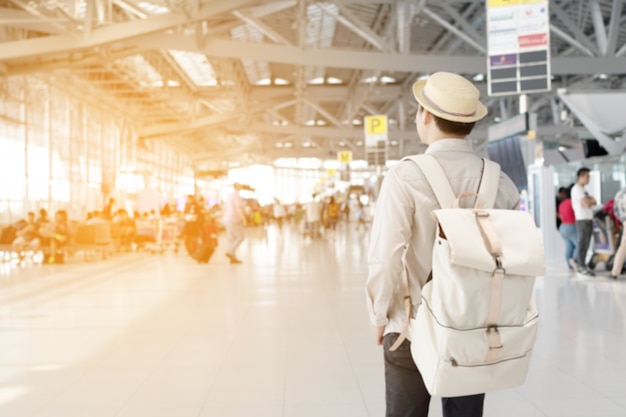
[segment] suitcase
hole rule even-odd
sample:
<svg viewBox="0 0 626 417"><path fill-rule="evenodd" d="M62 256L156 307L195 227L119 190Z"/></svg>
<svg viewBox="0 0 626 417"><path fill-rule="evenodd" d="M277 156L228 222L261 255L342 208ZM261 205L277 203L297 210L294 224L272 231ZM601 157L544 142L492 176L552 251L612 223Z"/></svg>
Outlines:
<svg viewBox="0 0 626 417"><path fill-rule="evenodd" d="M213 254L215 250L215 245L210 243L203 243L198 247L193 256L199 263L208 263Z"/></svg>

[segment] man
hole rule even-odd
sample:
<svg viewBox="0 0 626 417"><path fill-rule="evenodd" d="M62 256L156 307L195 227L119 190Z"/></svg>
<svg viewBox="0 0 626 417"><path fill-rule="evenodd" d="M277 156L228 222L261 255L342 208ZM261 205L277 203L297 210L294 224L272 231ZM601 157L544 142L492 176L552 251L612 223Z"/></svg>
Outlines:
<svg viewBox="0 0 626 417"><path fill-rule="evenodd" d="M409 276L411 295L416 307L421 297L421 291L432 269L432 250L436 226L430 215L432 210L439 208L437 201L422 171L412 161L403 161L389 170L382 185L373 222L368 257L370 270L366 286L368 308L376 342L383 345L385 366L387 416L427 417L430 397L410 354L410 340L405 340L395 352L389 350L407 324L404 308L404 291L401 276L406 266ZM487 109L479 100L479 92L473 84L457 74L439 72L413 84L413 93L419 105L415 120L419 137L428 147L426 153L433 156L443 168L456 195L469 191L478 192L484 162L472 152L469 142L465 140L477 121L487 115ZM481 417L483 409L484 394L442 399L444 417ZM505 174L501 173L495 207L501 209L516 209L519 204L519 194L514 184Z"/></svg>
<svg viewBox="0 0 626 417"><path fill-rule="evenodd" d="M223 221L226 229L229 241L226 255L229 259L231 263L237 264L242 262L236 255L237 248L242 244L245 238L245 232L244 227L246 223L245 206L245 202L238 193L242 188L242 184L236 183L233 186L233 190L224 203Z"/></svg>
<svg viewBox="0 0 626 417"><path fill-rule="evenodd" d="M306 206L306 220L308 224L311 238L317 238L320 236L320 232L321 210L319 204L316 199L318 197L313 193L312 199Z"/></svg>
<svg viewBox="0 0 626 417"><path fill-rule="evenodd" d="M590 178L590 172L589 168L583 167L577 171L577 183L572 187L571 194L572 206L574 211L578 238L577 250L578 274L583 277L594 277L595 273L586 265L586 257L593 232L593 208L597 203L595 199L586 192L585 187L589 182Z"/></svg>

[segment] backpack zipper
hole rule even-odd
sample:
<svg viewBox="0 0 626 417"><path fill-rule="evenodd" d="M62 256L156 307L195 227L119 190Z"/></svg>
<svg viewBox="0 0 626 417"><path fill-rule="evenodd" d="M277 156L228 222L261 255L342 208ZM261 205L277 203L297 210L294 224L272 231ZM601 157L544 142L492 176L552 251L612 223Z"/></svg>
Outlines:
<svg viewBox="0 0 626 417"><path fill-rule="evenodd" d="M449 329L457 331L471 331L484 329L488 329L488 326L483 326L474 328L462 329L456 328L451 326L445 325L438 320L426 299L422 297L422 304L425 304L428 309L431 313L432 316L439 326ZM519 325L498 325L497 328L511 328L524 327ZM539 315L536 314L523 324L527 324L538 319Z"/></svg>
<svg viewBox="0 0 626 417"><path fill-rule="evenodd" d="M503 359L495 362L486 363L482 364L464 365L460 365L456 360L454 357L450 357L450 362L452 367L462 367L466 368L481 367L494 365L508 361L520 359L526 357L531 351L532 353L532 349L523 354L515 357Z"/></svg>

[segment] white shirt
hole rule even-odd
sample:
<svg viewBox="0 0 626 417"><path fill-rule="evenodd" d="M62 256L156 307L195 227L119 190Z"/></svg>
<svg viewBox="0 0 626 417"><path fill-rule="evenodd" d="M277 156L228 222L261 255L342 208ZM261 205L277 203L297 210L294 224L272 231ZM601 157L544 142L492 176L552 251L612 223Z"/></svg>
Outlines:
<svg viewBox="0 0 626 417"><path fill-rule="evenodd" d="M277 203L273 205L273 213L275 218L280 218L284 217L286 213L285 212L284 208L281 204Z"/></svg>
<svg viewBox="0 0 626 417"><path fill-rule="evenodd" d="M223 223L243 223L242 215L239 210L244 211L245 203L236 190L229 194L224 204L223 210Z"/></svg>
<svg viewBox="0 0 626 417"><path fill-rule="evenodd" d="M409 285L414 308L420 303L422 289L432 269L432 249L437 226L429 213L440 207L423 173L413 161L403 161L390 169L383 182L377 203L373 221L368 255L369 273L366 286L367 302L371 323L375 326L386 326L385 333L402 332L407 321L403 302L404 289L401 277L405 261L409 271ZM446 173L452 188L456 195L469 191L477 192L483 167L482 159L475 155L467 141L460 139L442 139L429 146L426 153L435 157ZM519 207L519 193L513 182L502 172L494 208L515 209Z"/></svg>
<svg viewBox="0 0 626 417"><path fill-rule="evenodd" d="M321 220L321 212L320 208L319 203L313 200L306 205L306 210L307 222L317 222Z"/></svg>
<svg viewBox="0 0 626 417"><path fill-rule="evenodd" d="M581 201L587 193L581 185L575 184L571 190L571 195L572 205L574 212L576 220L593 220L593 211L591 207L586 207L582 206Z"/></svg>

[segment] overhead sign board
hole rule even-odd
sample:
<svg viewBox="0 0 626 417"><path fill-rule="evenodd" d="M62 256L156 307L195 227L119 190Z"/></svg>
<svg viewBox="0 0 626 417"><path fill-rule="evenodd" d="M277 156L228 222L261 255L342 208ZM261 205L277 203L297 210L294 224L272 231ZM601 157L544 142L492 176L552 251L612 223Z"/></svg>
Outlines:
<svg viewBox="0 0 626 417"><path fill-rule="evenodd" d="M337 157L338 161L342 164L348 164L353 161L352 160L352 151L338 151L337 153Z"/></svg>
<svg viewBox="0 0 626 417"><path fill-rule="evenodd" d="M550 78L550 33L548 0L487 0L488 82L488 92L490 96L520 94L524 93L548 91L551 87Z"/></svg>
<svg viewBox="0 0 626 417"><path fill-rule="evenodd" d="M378 147L378 141L387 141L388 135L388 130L387 115L371 115L369 116L365 116L364 120L365 140L365 147Z"/></svg>

